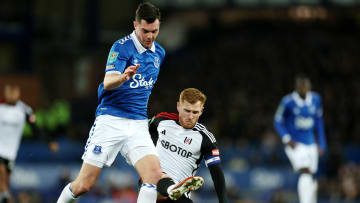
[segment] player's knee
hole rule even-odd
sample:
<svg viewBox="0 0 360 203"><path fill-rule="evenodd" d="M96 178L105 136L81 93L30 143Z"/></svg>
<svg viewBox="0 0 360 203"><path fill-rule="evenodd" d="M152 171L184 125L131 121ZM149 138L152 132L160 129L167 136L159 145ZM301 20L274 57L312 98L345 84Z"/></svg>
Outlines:
<svg viewBox="0 0 360 203"><path fill-rule="evenodd" d="M312 173L309 168L302 168L298 170L300 171L298 172L303 173L312 174Z"/></svg>
<svg viewBox="0 0 360 203"><path fill-rule="evenodd" d="M92 189L93 185L87 184L81 184L79 188L80 192L82 193L86 193L90 191Z"/></svg>
<svg viewBox="0 0 360 203"><path fill-rule="evenodd" d="M82 181L77 181L71 184L71 189L73 193L75 196L79 196L90 191L93 187L95 185L95 181L90 180L80 180Z"/></svg>
<svg viewBox="0 0 360 203"><path fill-rule="evenodd" d="M152 169L148 171L148 177L144 177L144 182L152 184L157 184L158 180L159 181L163 174L161 169L159 168L152 168Z"/></svg>
<svg viewBox="0 0 360 203"><path fill-rule="evenodd" d="M77 185L75 186L77 187L72 188L72 192L73 190L74 195L79 196L90 191L93 186L93 185L87 183L81 182Z"/></svg>
<svg viewBox="0 0 360 203"><path fill-rule="evenodd" d="M155 184L159 181L163 174L161 169L159 167L158 169L156 168L152 170L151 178L153 179Z"/></svg>

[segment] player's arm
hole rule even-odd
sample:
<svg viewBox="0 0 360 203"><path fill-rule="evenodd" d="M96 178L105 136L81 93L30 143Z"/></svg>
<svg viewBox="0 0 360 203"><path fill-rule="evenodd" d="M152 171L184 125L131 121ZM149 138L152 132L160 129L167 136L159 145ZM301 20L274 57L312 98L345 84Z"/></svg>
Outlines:
<svg viewBox="0 0 360 203"><path fill-rule="evenodd" d="M284 124L286 108L286 103L284 99L282 99L282 100L276 111L274 119L274 125L275 129L279 135L281 139L284 144L290 144L291 142L291 137L289 133Z"/></svg>
<svg viewBox="0 0 360 203"><path fill-rule="evenodd" d="M19 102L24 111L26 116L26 120L29 124L33 125L36 121L36 117L34 113L32 108L28 105L24 103L24 102L20 100Z"/></svg>
<svg viewBox="0 0 360 203"><path fill-rule="evenodd" d="M322 151L326 149L326 145L325 132L324 128L323 115L322 105L321 98L319 102L319 107L316 114L315 121L316 128L317 132L318 140L318 144L321 151L322 149Z"/></svg>
<svg viewBox="0 0 360 203"><path fill-rule="evenodd" d="M204 156L205 163L209 170L214 184L214 187L220 203L224 203L228 202L227 196L226 193L226 184L224 174L221 165L219 150L216 144L216 140L213 136L211 140L208 136L202 136L204 137L201 148L201 151Z"/></svg>
<svg viewBox="0 0 360 203"><path fill-rule="evenodd" d="M224 174L220 163L216 164L215 164L208 167L214 184L215 190L216 192L220 203L224 203L229 201L227 201L226 191L226 187Z"/></svg>
<svg viewBox="0 0 360 203"><path fill-rule="evenodd" d="M153 141L154 145L156 145L158 138L158 133L157 128L159 124L160 120L159 118L156 118L156 116L154 116L150 119L149 120L149 132L151 136L151 138Z"/></svg>
<svg viewBox="0 0 360 203"><path fill-rule="evenodd" d="M45 132L36 125L36 114L34 113L32 108L28 105L21 101L21 105L24 110L26 117L26 121L28 122L31 129L33 133L39 137L40 139L46 141L51 151L56 152L58 151L59 146L57 142L52 140L49 136L47 136Z"/></svg>
<svg viewBox="0 0 360 203"><path fill-rule="evenodd" d="M140 65L138 64L130 66L125 69L124 73L109 73L105 74L104 81L104 89L107 90L111 90L120 87L124 82L128 80L134 75L135 75Z"/></svg>
<svg viewBox="0 0 360 203"><path fill-rule="evenodd" d="M131 61L131 57L128 50L126 45L122 44L115 42L117 43L114 43L109 53L106 65L104 81L103 82L105 91L106 90L111 90L119 87L132 77L135 74L139 67L139 64L130 64L129 61Z"/></svg>

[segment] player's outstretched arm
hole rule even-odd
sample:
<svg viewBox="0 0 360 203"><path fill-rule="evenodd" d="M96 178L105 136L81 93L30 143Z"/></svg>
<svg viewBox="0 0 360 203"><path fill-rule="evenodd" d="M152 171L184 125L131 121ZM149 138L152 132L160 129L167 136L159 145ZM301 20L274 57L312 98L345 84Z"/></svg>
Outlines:
<svg viewBox="0 0 360 203"><path fill-rule="evenodd" d="M134 75L135 75L140 65L138 64L135 66L130 66L125 69L124 73L120 74L115 74L117 73L111 74L105 74L104 81L104 89L107 90L111 90L120 87L124 82L128 80Z"/></svg>
<svg viewBox="0 0 360 203"><path fill-rule="evenodd" d="M220 164L214 164L208 167L209 168L212 179L213 180L215 189L220 203L227 203L228 201L226 193L226 186L224 174L222 168Z"/></svg>

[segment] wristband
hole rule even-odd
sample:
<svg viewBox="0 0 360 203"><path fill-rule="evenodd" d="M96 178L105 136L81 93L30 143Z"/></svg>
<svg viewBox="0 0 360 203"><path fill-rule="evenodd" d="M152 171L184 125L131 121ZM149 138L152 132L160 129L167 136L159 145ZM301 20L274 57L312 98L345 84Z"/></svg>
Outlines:
<svg viewBox="0 0 360 203"><path fill-rule="evenodd" d="M282 142L283 144L287 144L289 141L290 143L291 137L289 134L285 134L282 138Z"/></svg>

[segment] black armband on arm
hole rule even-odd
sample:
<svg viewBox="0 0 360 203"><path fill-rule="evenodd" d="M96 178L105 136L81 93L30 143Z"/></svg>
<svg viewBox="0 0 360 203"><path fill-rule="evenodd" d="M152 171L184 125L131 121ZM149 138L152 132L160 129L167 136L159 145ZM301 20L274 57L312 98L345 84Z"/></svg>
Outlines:
<svg viewBox="0 0 360 203"><path fill-rule="evenodd" d="M220 164L213 164L215 165L211 165L207 168L209 168L212 179L213 180L215 189L220 203L226 203L228 202L226 192L226 186L224 174L222 170L222 168Z"/></svg>

